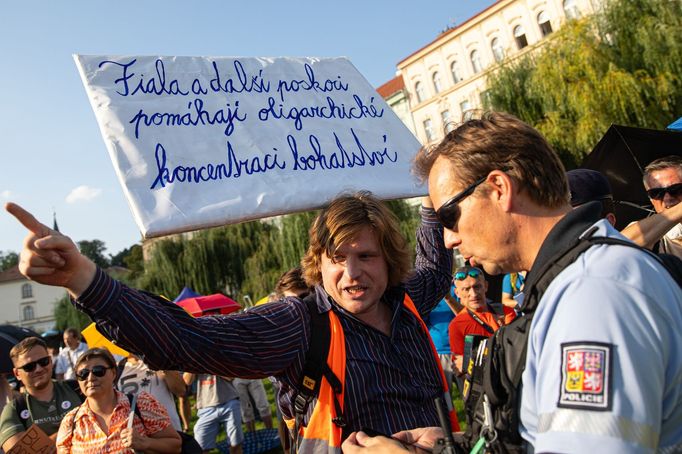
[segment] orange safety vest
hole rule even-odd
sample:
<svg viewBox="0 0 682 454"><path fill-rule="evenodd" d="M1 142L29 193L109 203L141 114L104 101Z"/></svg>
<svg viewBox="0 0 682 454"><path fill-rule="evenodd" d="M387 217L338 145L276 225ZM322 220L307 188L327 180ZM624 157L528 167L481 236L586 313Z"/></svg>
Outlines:
<svg viewBox="0 0 682 454"><path fill-rule="evenodd" d="M336 425L332 420L337 417L334 401L335 397L342 409L344 404L344 399L346 364L345 339L344 332L338 317L333 311L329 311L329 318L331 338L327 362L328 366L341 383L343 392L335 396L333 388L323 375L315 405L307 426L300 428L298 451L302 453L327 454L337 454L341 452L342 434L342 428ZM459 431L460 429L457 417L451 405L448 385L445 378L436 349L425 325L411 298L406 293L403 304L414 314L428 338L434 355L434 359L439 369L445 397L447 402L452 430ZM294 429L294 419L285 421L290 429Z"/></svg>

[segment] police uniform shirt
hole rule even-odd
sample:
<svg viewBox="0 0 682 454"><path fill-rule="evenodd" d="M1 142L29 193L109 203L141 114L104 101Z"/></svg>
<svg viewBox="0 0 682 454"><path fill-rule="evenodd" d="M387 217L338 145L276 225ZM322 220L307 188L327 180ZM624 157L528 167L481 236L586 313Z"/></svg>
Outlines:
<svg viewBox="0 0 682 454"><path fill-rule="evenodd" d="M521 418L521 434L537 452L656 452L677 452L682 449L682 291L655 259L644 252L625 246L595 245L557 276L540 301L532 323L525 370L522 377ZM602 219L596 225L600 229L593 235L624 238Z"/></svg>

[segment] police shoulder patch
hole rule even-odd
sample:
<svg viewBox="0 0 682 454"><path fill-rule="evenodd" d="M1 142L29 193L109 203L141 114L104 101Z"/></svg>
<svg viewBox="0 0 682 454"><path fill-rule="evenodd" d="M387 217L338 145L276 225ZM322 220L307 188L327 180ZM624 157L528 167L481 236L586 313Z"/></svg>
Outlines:
<svg viewBox="0 0 682 454"><path fill-rule="evenodd" d="M559 393L558 407L590 410L595 411L607 411L611 409L612 402L611 373L613 344L585 341L561 344L561 383Z"/></svg>

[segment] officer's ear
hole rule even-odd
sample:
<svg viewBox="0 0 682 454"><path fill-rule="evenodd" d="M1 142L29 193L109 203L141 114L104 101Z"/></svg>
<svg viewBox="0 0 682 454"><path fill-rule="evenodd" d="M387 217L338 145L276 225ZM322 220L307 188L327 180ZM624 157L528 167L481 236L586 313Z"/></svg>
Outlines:
<svg viewBox="0 0 682 454"><path fill-rule="evenodd" d="M608 213L605 217L612 226L615 227L616 223L616 218L614 213Z"/></svg>

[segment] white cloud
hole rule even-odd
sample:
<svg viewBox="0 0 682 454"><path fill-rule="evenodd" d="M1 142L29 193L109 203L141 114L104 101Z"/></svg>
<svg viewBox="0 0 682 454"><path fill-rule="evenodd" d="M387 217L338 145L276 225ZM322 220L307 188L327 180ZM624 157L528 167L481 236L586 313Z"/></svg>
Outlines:
<svg viewBox="0 0 682 454"><path fill-rule="evenodd" d="M94 199L101 194L102 190L98 188L92 188L86 185L82 185L75 188L68 194L66 198L66 202L72 204L80 202L86 202Z"/></svg>
<svg viewBox="0 0 682 454"><path fill-rule="evenodd" d="M12 192L9 190L5 190L0 193L0 197L1 197L8 200L13 196Z"/></svg>

